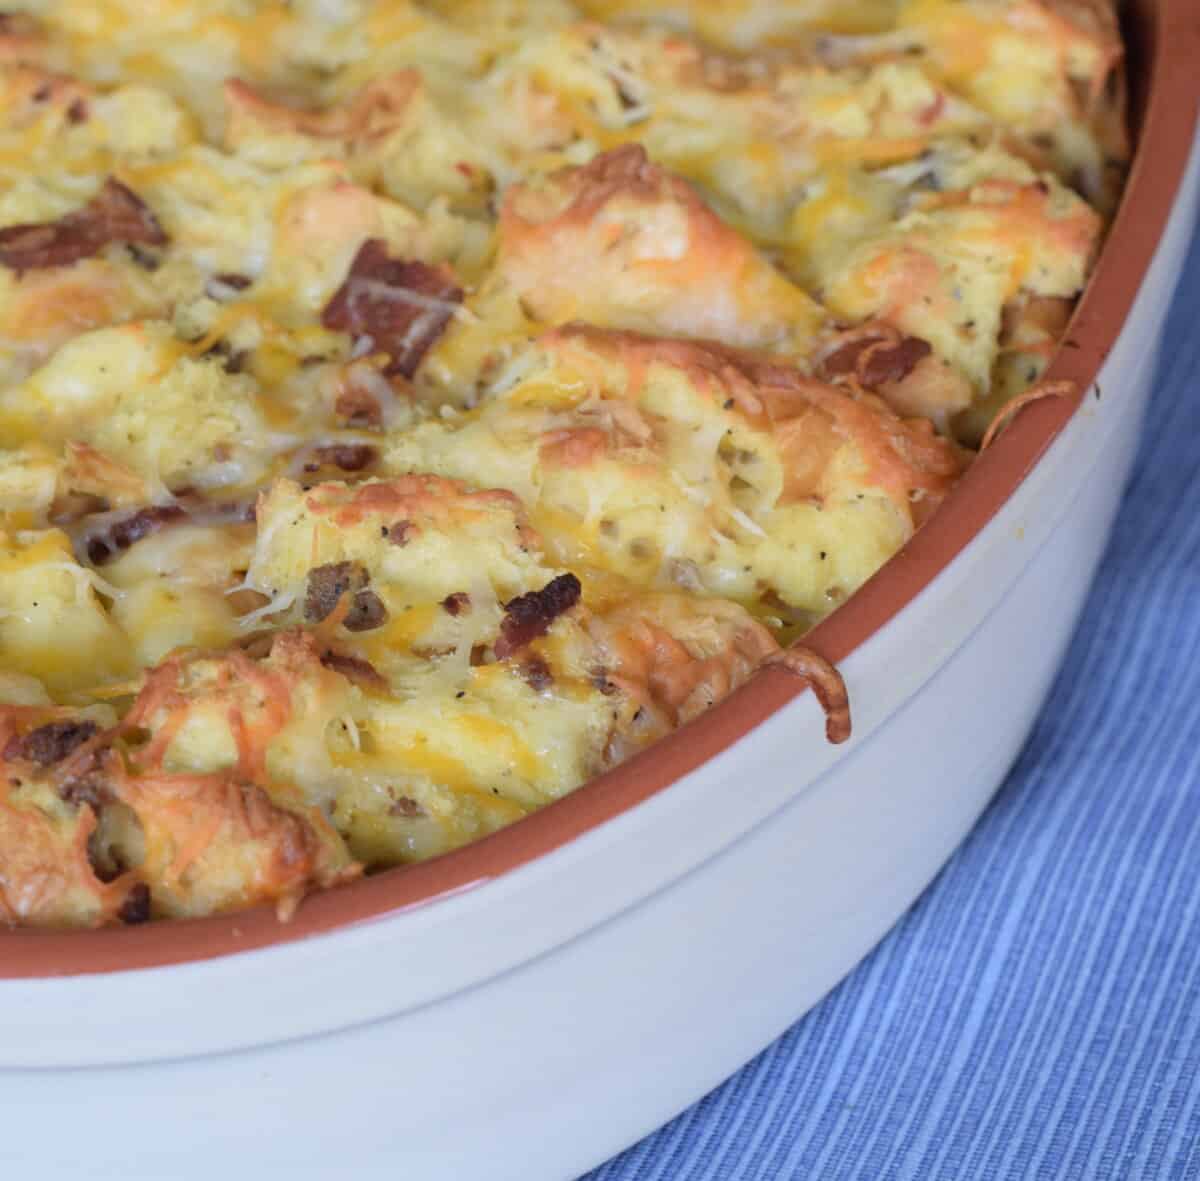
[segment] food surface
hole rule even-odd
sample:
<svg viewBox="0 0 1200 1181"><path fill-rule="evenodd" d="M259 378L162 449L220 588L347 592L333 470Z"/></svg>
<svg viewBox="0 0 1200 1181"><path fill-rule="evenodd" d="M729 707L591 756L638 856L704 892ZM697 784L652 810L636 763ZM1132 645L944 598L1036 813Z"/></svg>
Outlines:
<svg viewBox="0 0 1200 1181"><path fill-rule="evenodd" d="M69 0L8 6L0 23L0 924L73 928L197 916L269 902L286 918L306 892L442 853L518 820L695 717L773 660L812 681L839 739L848 725L833 671L793 644L900 549L955 485L1000 409L1039 380L1089 272L1126 165L1120 42L1108 0L670 0L319 0Z"/></svg>

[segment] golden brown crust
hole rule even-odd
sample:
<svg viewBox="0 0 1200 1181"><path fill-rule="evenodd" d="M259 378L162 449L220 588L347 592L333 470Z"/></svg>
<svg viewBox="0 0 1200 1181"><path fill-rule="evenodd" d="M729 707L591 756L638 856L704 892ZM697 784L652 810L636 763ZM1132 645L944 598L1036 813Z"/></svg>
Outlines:
<svg viewBox="0 0 1200 1181"><path fill-rule="evenodd" d="M233 774L171 774L156 772L125 779L118 787L119 798L137 814L146 845L146 858L140 870L152 884L151 891L157 912L169 916L187 916L272 902L285 919L308 889L330 887L359 875L360 868L334 859L327 843L319 840L314 825L321 823L315 813L306 818L275 805L262 787L241 781Z"/></svg>
<svg viewBox="0 0 1200 1181"><path fill-rule="evenodd" d="M94 89L79 79L35 66L19 65L6 70L0 80L5 92L5 126L14 129L21 129L52 112L67 119L77 124L87 119L89 102L95 93Z"/></svg>
<svg viewBox="0 0 1200 1181"><path fill-rule="evenodd" d="M47 51L48 44L41 24L28 13L0 13L0 63L39 63Z"/></svg>
<svg viewBox="0 0 1200 1181"><path fill-rule="evenodd" d="M299 107L268 98L242 79L234 78L225 82L224 93L229 112L227 140L234 148L247 133L254 129L276 132L293 132L320 139L331 139L354 145L381 139L405 123L411 102L421 86L420 74L415 70L404 70L372 80L346 103L321 110Z"/></svg>
<svg viewBox="0 0 1200 1181"><path fill-rule="evenodd" d="M499 217L499 272L538 321L554 324L580 318L618 328L629 327L695 337L717 336L736 345L767 347L805 336L815 318L815 306L757 252L751 243L716 216L689 182L652 162L641 144L628 144L599 155L585 166L558 171L539 184L513 186L506 195Z"/></svg>
<svg viewBox="0 0 1200 1181"><path fill-rule="evenodd" d="M308 889L327 887L359 874L325 819L299 802L284 807L272 797L290 790L269 780L265 763L268 745L290 717L292 684L315 675L326 676L314 637L293 633L279 637L269 666L233 649L214 661L177 655L152 672L118 729L105 729L68 708L0 707L0 920L40 926L93 926L160 915L191 915L271 901L285 918ZM218 705L237 745L237 762L227 770L203 773L172 769L167 752L197 703ZM111 813L118 828L95 844ZM115 862L116 873L101 873Z"/></svg>
<svg viewBox="0 0 1200 1181"><path fill-rule="evenodd" d="M133 887L140 879L134 874L119 874L106 880L98 874L89 845L97 826L96 810L107 795L117 770L115 759L102 745L107 740L93 721L79 718L73 711L54 708L0 706L0 922L41 926L97 926L117 921Z"/></svg>
<svg viewBox="0 0 1200 1181"><path fill-rule="evenodd" d="M779 650L769 631L734 604L716 600L694 600L681 595L656 594L620 606L597 617L590 625L605 660L608 679L626 695L634 709L625 727L638 743L650 741L694 718L752 676L763 661Z"/></svg>
<svg viewBox="0 0 1200 1181"><path fill-rule="evenodd" d="M518 528L529 544L536 544L536 534L529 528L523 504L515 494L505 489L474 489L463 481L423 474L400 476L385 480L374 480L353 488L334 482L318 485L307 492L306 503L313 512L329 516L338 526L349 527L373 516L406 523L405 533L408 538L421 527L421 521L444 522L462 513L481 513L498 506L512 513ZM404 544L398 540L392 544Z"/></svg>
<svg viewBox="0 0 1200 1181"><path fill-rule="evenodd" d="M542 337L544 348L569 354L573 364L587 366L587 353L608 353L625 363L628 391L636 396L648 367L658 360L683 371L696 389L707 390L716 403L731 402L752 423L769 426L779 443L785 466L791 473L801 473L813 467L812 449L820 446L821 431L814 428L810 412L819 412L838 436L854 441L870 473L867 478L906 506L912 500L921 520L933 510L966 466L967 455L952 442L937 435L926 418L901 419L880 397L855 387L840 388L802 374L797 368L764 356L709 341L686 341L649 337L637 333L602 331L587 325L570 325ZM572 456L598 445L593 439L575 435L569 440ZM803 498L802 478L795 474L788 498ZM586 352L572 347L573 343L586 345Z"/></svg>

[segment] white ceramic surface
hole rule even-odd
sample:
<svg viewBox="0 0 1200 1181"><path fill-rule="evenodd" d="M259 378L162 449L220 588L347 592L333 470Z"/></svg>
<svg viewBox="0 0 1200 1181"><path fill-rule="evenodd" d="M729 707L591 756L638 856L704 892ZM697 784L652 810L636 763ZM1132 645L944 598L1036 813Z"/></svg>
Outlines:
<svg viewBox="0 0 1200 1181"><path fill-rule="evenodd" d="M807 693L732 748L642 805L522 869L448 899L333 934L233 957L170 968L53 980L0 980L0 1177L211 1178L215 1175L405 1177L428 1181L547 1181L574 1176L650 1131L726 1077L815 1003L871 948L931 879L977 817L1018 752L1057 667L1103 547L1132 458L1164 313L1195 218L1200 153L1194 145L1187 178L1149 276L1093 395L997 518L908 608L843 664L855 709L855 738L843 749L823 744L821 714Z"/></svg>

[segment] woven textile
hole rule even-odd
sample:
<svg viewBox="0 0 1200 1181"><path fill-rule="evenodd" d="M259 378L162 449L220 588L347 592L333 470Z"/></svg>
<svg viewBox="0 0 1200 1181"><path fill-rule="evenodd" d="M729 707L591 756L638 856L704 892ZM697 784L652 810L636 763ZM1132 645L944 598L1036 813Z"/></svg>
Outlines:
<svg viewBox="0 0 1200 1181"><path fill-rule="evenodd" d="M591 1181L699 1181L777 1179L901 1181L1200 1179L1200 242L1196 238L1171 313L1141 454L1105 559L1061 673L1022 757L977 827L934 883L877 949L829 997L740 1073L662 1130L592 1174Z"/></svg>

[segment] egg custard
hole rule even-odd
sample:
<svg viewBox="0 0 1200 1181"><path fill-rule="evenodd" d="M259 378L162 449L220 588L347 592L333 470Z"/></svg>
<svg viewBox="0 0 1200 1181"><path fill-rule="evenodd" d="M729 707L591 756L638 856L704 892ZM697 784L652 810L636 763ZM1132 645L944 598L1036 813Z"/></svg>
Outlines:
<svg viewBox="0 0 1200 1181"><path fill-rule="evenodd" d="M704 711L855 591L937 510L1002 406L1038 380L1084 283L1126 164L1119 35L1107 0L577 0L33 0L0 14L0 923L71 928L202 915L269 902L285 917L307 891L444 852L519 819ZM846 733L836 674L798 651L792 665L819 684L835 739Z"/></svg>

